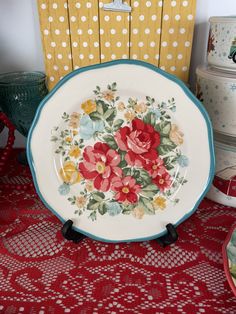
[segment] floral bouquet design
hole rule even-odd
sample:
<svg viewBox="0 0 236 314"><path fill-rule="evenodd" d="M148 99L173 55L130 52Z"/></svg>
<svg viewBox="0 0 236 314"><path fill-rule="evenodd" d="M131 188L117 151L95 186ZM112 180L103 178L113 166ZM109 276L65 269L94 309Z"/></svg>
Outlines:
<svg viewBox="0 0 236 314"><path fill-rule="evenodd" d="M98 85L95 90L93 99L89 99L79 105L79 111L69 114L65 112L62 117L62 123L57 127L53 128L51 141L55 142L55 153L58 157L61 165L58 173L61 181L58 191L63 196L67 196L69 202L76 207L75 212L78 216L88 212L88 217L94 221L103 215L133 215L134 218L141 219L146 215L155 215L160 210L164 210L169 202L176 203L180 200L174 197L179 187L188 181L184 178L185 171L180 170L188 166L188 158L181 151L181 146L184 141L184 135L176 124L172 123L172 116L176 110L175 99L171 99L166 102L158 102L150 96L146 96L145 100L130 97L123 100L118 94L116 82L107 86L107 90L103 91Z"/></svg>

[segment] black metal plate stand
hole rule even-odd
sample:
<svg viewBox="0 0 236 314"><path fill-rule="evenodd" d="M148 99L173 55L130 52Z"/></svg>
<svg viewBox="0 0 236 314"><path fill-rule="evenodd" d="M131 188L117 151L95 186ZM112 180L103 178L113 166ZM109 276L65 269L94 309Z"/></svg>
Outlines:
<svg viewBox="0 0 236 314"><path fill-rule="evenodd" d="M64 224L61 231L64 238L75 243L78 243L86 237L86 236L72 229L73 223L73 221L71 220L67 220ZM163 236L156 239L156 240L160 246L165 247L176 242L178 238L178 234L175 227L171 224L171 223L166 225L167 232L168 233Z"/></svg>

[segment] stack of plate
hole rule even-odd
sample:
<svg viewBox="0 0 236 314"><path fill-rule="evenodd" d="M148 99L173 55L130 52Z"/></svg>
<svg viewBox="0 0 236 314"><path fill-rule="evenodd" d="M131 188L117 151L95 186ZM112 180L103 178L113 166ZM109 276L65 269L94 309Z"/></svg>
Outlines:
<svg viewBox="0 0 236 314"><path fill-rule="evenodd" d="M222 204L236 207L236 17L210 17L210 28L207 53L208 57L208 66L199 66L196 71L197 75L196 94L198 98L202 101L210 116L213 125L215 137L216 171L213 184L207 195L209 199L216 201Z"/></svg>

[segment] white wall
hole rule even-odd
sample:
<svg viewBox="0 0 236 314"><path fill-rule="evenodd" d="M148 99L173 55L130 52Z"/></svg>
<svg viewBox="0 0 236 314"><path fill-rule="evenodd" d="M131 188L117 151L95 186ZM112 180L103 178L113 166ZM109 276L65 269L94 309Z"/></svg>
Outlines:
<svg viewBox="0 0 236 314"><path fill-rule="evenodd" d="M19 70L44 70L43 57L38 18L36 0L0 0L0 73ZM195 80L195 70L197 65L205 62L206 54L206 48L208 32L208 17L215 15L236 15L236 0L197 0L197 11L195 27L191 66L190 79L191 87L194 88ZM21 146L25 145L25 139L18 132L15 146ZM6 132L0 135L0 147L6 140Z"/></svg>

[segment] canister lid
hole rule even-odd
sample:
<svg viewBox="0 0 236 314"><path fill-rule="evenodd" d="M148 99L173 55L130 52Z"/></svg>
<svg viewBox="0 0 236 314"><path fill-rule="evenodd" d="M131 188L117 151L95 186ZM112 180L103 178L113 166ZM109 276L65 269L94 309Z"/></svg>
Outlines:
<svg viewBox="0 0 236 314"><path fill-rule="evenodd" d="M222 23L236 23L236 16L212 16L214 17L210 17L209 20L210 23L217 23L215 22L219 23L217 22Z"/></svg>
<svg viewBox="0 0 236 314"><path fill-rule="evenodd" d="M236 70L235 72L222 70L213 68L214 67L203 65L205 66L198 66L196 70L196 74L199 76L216 80L224 80L222 81L230 80L232 83L232 79L236 81Z"/></svg>
<svg viewBox="0 0 236 314"><path fill-rule="evenodd" d="M214 132L214 141L216 146L223 149L232 151L236 151L236 137L228 136L222 134L217 132Z"/></svg>

